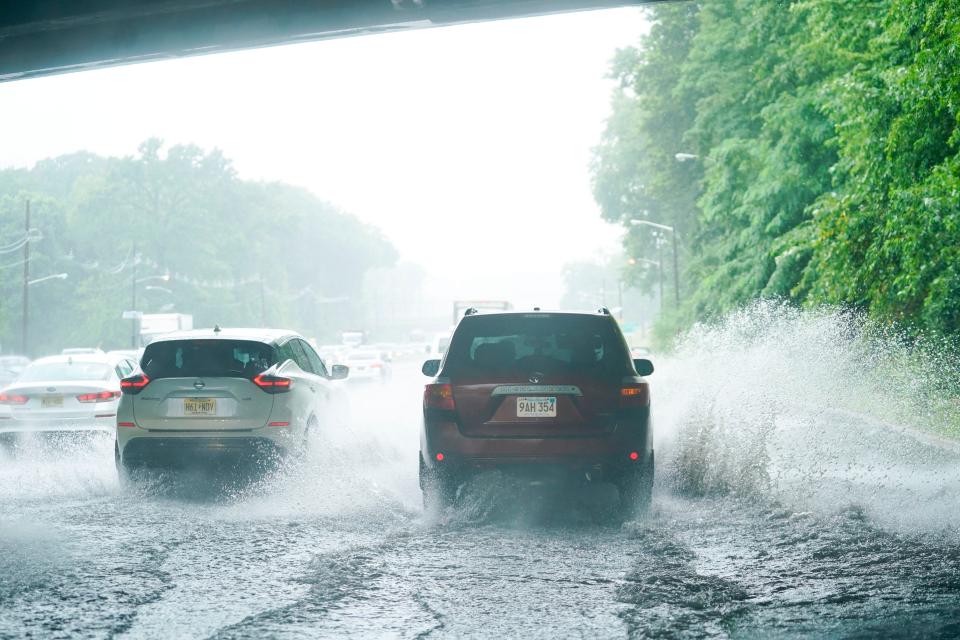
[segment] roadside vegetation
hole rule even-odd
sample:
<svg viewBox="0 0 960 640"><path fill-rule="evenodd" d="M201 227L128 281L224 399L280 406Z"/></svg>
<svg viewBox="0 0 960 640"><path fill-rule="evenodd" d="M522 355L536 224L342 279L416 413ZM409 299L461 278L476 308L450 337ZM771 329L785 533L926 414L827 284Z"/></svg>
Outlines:
<svg viewBox="0 0 960 640"><path fill-rule="evenodd" d="M675 227L679 244L681 308L662 317L656 336L667 337L699 321L711 321L760 298L777 298L805 308L836 304L909 335L951 340L960 333L960 2L952 0L795 0L789 1L713 0L706 2L656 4L648 10L652 25L637 47L619 51L610 70L620 85L613 97L613 111L593 161L594 192L605 219L629 227L624 242L627 255L659 261L662 243L671 243L670 234L629 221L646 220ZM651 263L639 261L625 272L630 283L653 291L658 274ZM672 287L672 262L665 259L666 283Z"/></svg>
<svg viewBox="0 0 960 640"><path fill-rule="evenodd" d="M379 232L301 188L279 183L255 182L239 178L230 161L218 151L205 151L193 145L164 146L160 140L145 140L136 156L114 158L80 152L39 162L30 169L0 170L0 238L24 238L25 203L31 203L31 227L39 234L30 245L29 278L34 279L62 273L67 277L30 285L30 355L58 351L63 345L120 348L131 343L132 322L120 316L135 304L137 310L151 313L173 311L193 314L196 326L292 326L317 337L362 317L361 291L365 274L373 268L391 266L397 258L394 248ZM4 353L19 352L21 339L23 250L13 244L0 249L0 344Z"/></svg>

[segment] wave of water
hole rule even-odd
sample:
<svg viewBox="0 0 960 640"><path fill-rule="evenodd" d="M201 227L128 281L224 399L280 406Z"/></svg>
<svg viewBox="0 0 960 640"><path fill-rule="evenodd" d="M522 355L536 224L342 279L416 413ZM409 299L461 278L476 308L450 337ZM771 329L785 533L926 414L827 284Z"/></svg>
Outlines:
<svg viewBox="0 0 960 640"><path fill-rule="evenodd" d="M933 531L960 530L960 516L953 507L960 488L960 449L952 439L934 435L956 429L950 409L956 364L951 349L906 340L901 336L880 330L854 315L833 310L803 311L781 303L760 302L730 315L717 324L697 326L681 339L676 354L659 362L653 382L660 483L687 495L734 494L750 499L773 500L830 511L861 505L886 526Z"/></svg>

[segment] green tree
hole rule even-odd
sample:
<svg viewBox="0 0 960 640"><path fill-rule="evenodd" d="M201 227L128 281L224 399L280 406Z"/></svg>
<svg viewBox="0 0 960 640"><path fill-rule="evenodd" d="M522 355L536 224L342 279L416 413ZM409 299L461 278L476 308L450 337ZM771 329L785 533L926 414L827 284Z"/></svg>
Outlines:
<svg viewBox="0 0 960 640"><path fill-rule="evenodd" d="M174 310L194 315L196 325L286 325L316 336L351 324L362 315L361 287L366 270L393 264L397 252L379 232L301 188L279 183L259 183L239 179L229 160L216 150L206 151L190 144L165 148L161 140L145 140L134 157L103 158L85 152L39 162L32 170L0 170L0 240L23 236L23 204L28 197L33 204L34 226L42 231L43 239L31 245L31 271L36 274L68 272L68 280L39 284L31 290L32 354L46 353L72 344L117 348L130 343L131 326L120 314L132 305L135 285L137 310L152 312ZM8 347L19 343L21 271L0 261L0 285L5 303L0 309L0 341ZM333 308L319 303L335 296L347 300Z"/></svg>

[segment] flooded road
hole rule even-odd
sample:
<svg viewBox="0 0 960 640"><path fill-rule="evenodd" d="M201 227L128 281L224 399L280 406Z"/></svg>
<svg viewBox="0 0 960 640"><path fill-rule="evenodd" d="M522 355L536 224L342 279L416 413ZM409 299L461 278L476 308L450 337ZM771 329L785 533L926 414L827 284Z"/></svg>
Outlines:
<svg viewBox="0 0 960 640"><path fill-rule="evenodd" d="M0 637L142 638L387 637L587 637L591 638L950 637L960 636L959 454L848 412L781 403L730 414L714 395L703 407L691 404L669 383L686 374L682 364L664 365L654 383L660 468L653 510L645 519L625 522L616 515L616 492L604 486L565 491L524 489L493 473L466 487L460 506L445 513L423 514L415 472L421 377L415 362L398 364L391 384L351 385L353 426L320 436L307 462L248 486L212 487L190 478L120 490L113 469L112 442L29 449L0 460Z"/></svg>

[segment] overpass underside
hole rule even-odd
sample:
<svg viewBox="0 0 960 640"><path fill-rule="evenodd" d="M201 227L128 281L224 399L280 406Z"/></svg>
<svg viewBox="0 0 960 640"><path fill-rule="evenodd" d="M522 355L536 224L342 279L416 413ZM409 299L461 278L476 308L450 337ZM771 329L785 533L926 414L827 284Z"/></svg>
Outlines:
<svg viewBox="0 0 960 640"><path fill-rule="evenodd" d="M0 82L112 65L370 33L402 31L433 26L643 4L658 0L231 0L41 0L35 2L0 0Z"/></svg>

